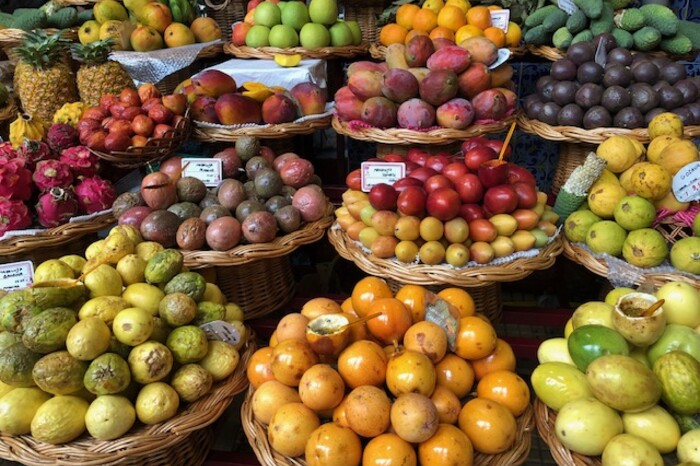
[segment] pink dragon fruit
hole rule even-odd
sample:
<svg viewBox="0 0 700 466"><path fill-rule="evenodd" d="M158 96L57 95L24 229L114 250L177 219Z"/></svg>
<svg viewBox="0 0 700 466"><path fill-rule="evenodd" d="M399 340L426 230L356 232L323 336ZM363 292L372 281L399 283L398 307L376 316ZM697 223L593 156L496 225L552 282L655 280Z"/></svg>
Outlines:
<svg viewBox="0 0 700 466"><path fill-rule="evenodd" d="M32 178L35 184L38 188L42 192L54 187L67 188L72 184L74 178L68 166L57 160L45 160L39 162L36 167Z"/></svg>
<svg viewBox="0 0 700 466"><path fill-rule="evenodd" d="M85 146L75 146L64 150L61 152L60 161L70 167L74 177L91 177L96 175L101 169L100 159Z"/></svg>
<svg viewBox="0 0 700 466"><path fill-rule="evenodd" d="M46 140L49 146L55 153L59 154L65 149L79 145L79 135L76 129L67 124L58 123L52 125L49 129L46 135Z"/></svg>
<svg viewBox="0 0 700 466"><path fill-rule="evenodd" d="M81 212L85 214L90 214L102 211L110 208L116 199L116 194L115 189L111 182L95 176L96 177L84 178L79 184L75 186L75 192L77 196Z"/></svg>
<svg viewBox="0 0 700 466"><path fill-rule="evenodd" d="M17 158L17 151L13 148L11 143L7 142L2 142L4 143L0 143L0 157L3 157L8 159L12 159Z"/></svg>
<svg viewBox="0 0 700 466"><path fill-rule="evenodd" d="M23 158L29 167L30 168L35 167L38 162L51 159L57 159L56 155L45 142L28 139L25 139L17 151L18 158Z"/></svg>
<svg viewBox="0 0 700 466"><path fill-rule="evenodd" d="M32 221L31 215L26 205L21 201L15 200L11 200L4 198L0 198L0 236L9 231L23 229L29 227Z"/></svg>
<svg viewBox="0 0 700 466"><path fill-rule="evenodd" d="M79 207L78 202L74 194L69 190L57 187L53 187L39 197L36 207L39 223L46 228L52 228L68 222L69 219L77 215L79 211Z"/></svg>
<svg viewBox="0 0 700 466"><path fill-rule="evenodd" d="M0 157L0 197L4 197L8 199L23 201L29 199L32 194L32 172L28 169L24 167L24 160L19 158L9 159L5 157Z"/></svg>

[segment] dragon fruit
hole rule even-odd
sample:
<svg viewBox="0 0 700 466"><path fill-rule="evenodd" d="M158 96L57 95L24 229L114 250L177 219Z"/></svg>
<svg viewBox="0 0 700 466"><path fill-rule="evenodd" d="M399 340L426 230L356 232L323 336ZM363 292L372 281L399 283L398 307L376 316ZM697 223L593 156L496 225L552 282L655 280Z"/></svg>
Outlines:
<svg viewBox="0 0 700 466"><path fill-rule="evenodd" d="M60 161L70 167L74 177L91 177L96 175L99 171L101 167L99 158L94 154L85 146L75 146L64 150L61 152Z"/></svg>
<svg viewBox="0 0 700 466"><path fill-rule="evenodd" d="M70 218L76 216L79 211L79 207L78 202L74 194L69 190L57 187L53 187L39 197L36 207L39 223L46 228L52 228L68 222Z"/></svg>
<svg viewBox="0 0 700 466"><path fill-rule="evenodd" d="M57 158L48 145L48 144L42 141L38 141L29 139L24 139L22 145L18 148L17 153L18 157L23 158L26 162L30 169L31 168L35 167L37 163L44 160L55 159Z"/></svg>
<svg viewBox="0 0 700 466"><path fill-rule="evenodd" d="M7 159L12 159L17 158L17 151L13 148L11 143L7 142L2 142L4 143L0 143L0 157L3 157Z"/></svg>
<svg viewBox="0 0 700 466"><path fill-rule="evenodd" d="M58 123L52 125L49 129L46 136L46 140L49 146L55 153L59 154L65 149L79 145L79 135L76 129L67 124Z"/></svg>
<svg viewBox="0 0 700 466"><path fill-rule="evenodd" d="M75 186L75 192L77 196L81 212L85 214L90 214L111 208L117 196L114 187L111 182L95 176L96 177L84 178L79 184Z"/></svg>
<svg viewBox="0 0 700 466"><path fill-rule="evenodd" d="M37 187L42 192L54 187L67 188L72 184L74 178L68 166L57 160L45 160L39 162L36 166L32 179Z"/></svg>
<svg viewBox="0 0 700 466"><path fill-rule="evenodd" d="M26 205L21 201L15 200L11 200L4 198L0 198L0 237L8 231L23 229L29 227L32 221L30 212Z"/></svg>
<svg viewBox="0 0 700 466"><path fill-rule="evenodd" d="M24 167L24 160L19 158L9 159L5 157L0 157L0 196L9 199L23 201L29 199L32 194L32 172L28 169Z"/></svg>

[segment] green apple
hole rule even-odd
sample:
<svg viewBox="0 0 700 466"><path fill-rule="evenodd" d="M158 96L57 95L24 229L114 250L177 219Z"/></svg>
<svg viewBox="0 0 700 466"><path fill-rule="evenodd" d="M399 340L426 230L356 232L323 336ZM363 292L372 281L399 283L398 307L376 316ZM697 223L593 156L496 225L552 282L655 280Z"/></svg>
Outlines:
<svg viewBox="0 0 700 466"><path fill-rule="evenodd" d="M308 9L309 15L312 22L328 26L332 25L337 21L338 15L338 8L336 0L311 0Z"/></svg>
<svg viewBox="0 0 700 466"><path fill-rule="evenodd" d="M287 48L298 46L299 41L298 35L295 30L290 26L279 24L272 27L269 34L269 42L272 47Z"/></svg>
<svg viewBox="0 0 700 466"><path fill-rule="evenodd" d="M326 47L331 44L331 37L327 28L320 24L312 23L308 23L303 26L299 34L302 47L307 48L317 48Z"/></svg>
<svg viewBox="0 0 700 466"><path fill-rule="evenodd" d="M281 21L283 25L292 26L297 32L301 30L304 25L310 22L308 11L305 3L297 1L291 1L289 2L281 2L279 5L286 3L286 5L283 9L281 17Z"/></svg>
<svg viewBox="0 0 700 466"><path fill-rule="evenodd" d="M260 25L253 25L246 35L245 40L246 45L250 47L265 47L270 45L269 40L270 28Z"/></svg>
<svg viewBox="0 0 700 466"><path fill-rule="evenodd" d="M329 29L331 40L331 45L334 47L342 47L352 45L353 41L353 35L350 29L345 22L338 21Z"/></svg>
<svg viewBox="0 0 700 466"><path fill-rule="evenodd" d="M345 21L345 23L350 29L353 37L353 45L359 45L362 41L362 34L361 29L357 21L351 21Z"/></svg>
<svg viewBox="0 0 700 466"><path fill-rule="evenodd" d="M281 11L277 4L268 1L264 1L255 7L253 19L255 25L265 26L269 28L281 23Z"/></svg>

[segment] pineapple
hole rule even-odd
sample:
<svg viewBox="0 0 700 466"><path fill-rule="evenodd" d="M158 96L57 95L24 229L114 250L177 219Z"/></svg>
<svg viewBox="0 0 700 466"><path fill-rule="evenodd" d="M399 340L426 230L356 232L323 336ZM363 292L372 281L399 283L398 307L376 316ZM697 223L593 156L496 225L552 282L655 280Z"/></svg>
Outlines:
<svg viewBox="0 0 700 466"><path fill-rule="evenodd" d="M119 95L124 88L135 88L133 81L127 71L117 62L108 60L108 56L111 50L114 40L110 38L83 45L75 43L72 48L74 54L82 63L77 73L77 85L81 101L89 106L98 106L101 96L107 94Z"/></svg>
<svg viewBox="0 0 700 466"><path fill-rule="evenodd" d="M24 111L32 115L38 116L41 120L48 122L52 121L54 113L66 103L77 101L77 94L74 76L68 64L64 61L71 42L61 38L61 31L49 36L42 29L26 33L23 43L14 50L19 59L15 71L14 82L15 90L20 99Z"/></svg>

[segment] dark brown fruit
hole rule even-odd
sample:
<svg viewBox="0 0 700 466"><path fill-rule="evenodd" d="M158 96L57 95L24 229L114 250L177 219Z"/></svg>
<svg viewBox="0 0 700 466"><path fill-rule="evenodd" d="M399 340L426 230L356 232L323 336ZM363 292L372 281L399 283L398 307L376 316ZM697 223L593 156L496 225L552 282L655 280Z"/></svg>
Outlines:
<svg viewBox="0 0 700 466"><path fill-rule="evenodd" d="M631 100L630 93L628 90L620 86L613 86L606 89L603 93L601 104L611 113L615 113L630 105Z"/></svg>
<svg viewBox="0 0 700 466"><path fill-rule="evenodd" d="M285 197L280 195L276 195L269 198L265 204L266 210L271 213L274 214L281 208L286 206L291 205L291 201L290 201Z"/></svg>
<svg viewBox="0 0 700 466"><path fill-rule="evenodd" d="M603 93L603 89L600 85L592 83L586 83L579 88L575 95L575 103L584 109L587 109L600 104Z"/></svg>
<svg viewBox="0 0 700 466"><path fill-rule="evenodd" d="M660 106L668 110L673 110L683 105L683 95L680 90L672 86L663 86L658 92Z"/></svg>
<svg viewBox="0 0 700 466"><path fill-rule="evenodd" d="M631 83L633 78L631 70L624 65L620 64L612 64L606 68L603 78L603 87L619 86L626 87Z"/></svg>
<svg viewBox="0 0 700 466"><path fill-rule="evenodd" d="M631 65L633 57L630 51L622 47L618 47L613 49L608 53L607 58L607 63L619 64L627 66Z"/></svg>
<svg viewBox="0 0 700 466"><path fill-rule="evenodd" d="M633 64L631 68L632 74L635 82L641 82L650 84L654 84L658 81L659 77L659 71L658 67L651 62L647 60L645 61L640 61Z"/></svg>
<svg viewBox="0 0 700 466"><path fill-rule="evenodd" d="M573 80L576 76L576 67L575 63L568 59L560 59L553 63L551 66L550 74L553 79L560 81L569 81Z"/></svg>
<svg viewBox="0 0 700 466"><path fill-rule="evenodd" d="M114 217L118 218L124 213L133 207L145 206L145 203L140 193L141 192L127 192L118 196L114 202L112 208Z"/></svg>
<svg viewBox="0 0 700 466"><path fill-rule="evenodd" d="M589 61L579 66L577 73L577 78L578 82L582 84L589 83L601 83L603 78L604 71L602 66L595 62Z"/></svg>
<svg viewBox="0 0 700 466"><path fill-rule="evenodd" d="M631 105L641 111L639 112L645 113L659 105L659 101L657 93L652 86L646 83L636 83L630 86Z"/></svg>
<svg viewBox="0 0 700 466"><path fill-rule="evenodd" d="M207 193L207 189L203 182L199 179L194 177L182 177L176 183L176 189L178 198L180 202L186 202L199 203L204 198Z"/></svg>
<svg viewBox="0 0 700 466"><path fill-rule="evenodd" d="M553 87L551 96L553 101L558 105L563 106L574 102L577 89L577 84L571 81L559 81Z"/></svg>
<svg viewBox="0 0 700 466"><path fill-rule="evenodd" d="M279 209L274 215L279 227L283 232L288 233L298 230L301 224L301 220L300 211L291 205L289 205Z"/></svg>
<svg viewBox="0 0 700 466"><path fill-rule="evenodd" d="M692 79L688 79L686 78L675 83L674 86L677 89L683 94L683 104L690 104L696 102L700 93L697 88Z"/></svg>
<svg viewBox="0 0 700 466"><path fill-rule="evenodd" d="M218 218L224 217L231 216L231 212L223 206L219 205L213 205L204 209L200 215L200 218L208 225Z"/></svg>
<svg viewBox="0 0 700 466"><path fill-rule="evenodd" d="M206 241L210 248L217 251L226 251L235 247L239 244L241 237L241 225L234 217L223 217L214 221L207 227L206 234Z"/></svg>
<svg viewBox="0 0 700 466"><path fill-rule="evenodd" d="M248 199L240 203L236 209L235 215L239 222L243 223L248 216L253 212L261 211L265 211L265 206L261 203L257 201Z"/></svg>
<svg viewBox="0 0 700 466"><path fill-rule="evenodd" d="M166 210L156 210L147 216L141 224L140 229L142 237L147 241L155 241L167 248L176 246L176 235L182 220L175 214Z"/></svg>
<svg viewBox="0 0 700 466"><path fill-rule="evenodd" d="M257 171L263 168L270 168L270 164L267 160L260 156L255 156L246 162L245 169L248 180L252 180L255 178Z"/></svg>
<svg viewBox="0 0 700 466"><path fill-rule="evenodd" d="M230 211L234 211L240 203L247 198L243 183L238 180L232 179L226 179L220 184L217 195L218 202L224 207Z"/></svg>
<svg viewBox="0 0 700 466"><path fill-rule="evenodd" d="M665 112L666 110L660 107L656 107L645 114L645 125L647 125L652 121L654 117L660 114Z"/></svg>
<svg viewBox="0 0 700 466"><path fill-rule="evenodd" d="M558 115L558 124L562 126L574 126L579 127L582 125L584 112L578 105L572 103L562 107Z"/></svg>
<svg viewBox="0 0 700 466"><path fill-rule="evenodd" d="M591 129L601 127L610 127L612 124L612 118L610 114L606 108L600 105L592 107L584 114L583 123L583 127L586 129Z"/></svg>
<svg viewBox="0 0 700 466"><path fill-rule="evenodd" d="M271 241L275 238L277 229L277 223L273 214L266 211L259 211L255 212L251 212L242 223L241 228L243 235L248 242L253 243L266 243Z"/></svg>
<svg viewBox="0 0 700 466"><path fill-rule="evenodd" d="M559 112L561 109L561 107L553 102L549 102L544 104L538 116L538 119L543 122L550 125L557 125L557 120Z"/></svg>
<svg viewBox="0 0 700 466"><path fill-rule="evenodd" d="M176 235L176 241L179 248L186 250L200 250L206 243L206 232L207 226L205 222L199 218L189 218L182 223L178 229Z"/></svg>
<svg viewBox="0 0 700 466"><path fill-rule="evenodd" d="M578 43L571 45L567 51L566 58L573 62L576 65L580 65L586 62L594 60L595 50L592 44L588 42L578 42Z"/></svg>
<svg viewBox="0 0 700 466"><path fill-rule="evenodd" d="M619 111L615 116L612 124L616 127L631 129L639 128L644 126L644 117L642 113L637 109L633 107L626 107Z"/></svg>

